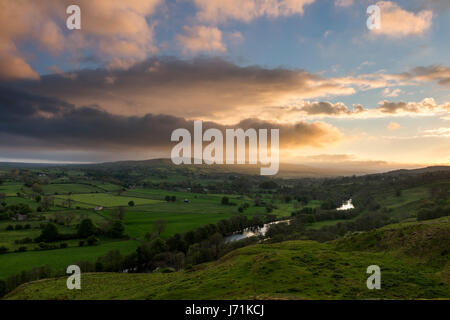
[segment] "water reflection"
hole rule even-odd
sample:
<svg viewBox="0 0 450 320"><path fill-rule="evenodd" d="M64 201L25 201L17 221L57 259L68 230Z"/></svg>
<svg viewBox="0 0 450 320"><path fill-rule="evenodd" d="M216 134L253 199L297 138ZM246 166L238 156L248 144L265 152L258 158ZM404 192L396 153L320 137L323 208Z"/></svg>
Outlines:
<svg viewBox="0 0 450 320"><path fill-rule="evenodd" d="M270 225L274 224L283 223L283 222L289 224L290 220L284 220L280 221L277 221L266 224L265 223L262 227L248 228L243 230L243 231L235 233L229 236L225 237L224 241L227 243L240 240L243 239L254 236L264 236L268 230Z"/></svg>
<svg viewBox="0 0 450 320"><path fill-rule="evenodd" d="M347 202L343 203L341 207L337 208L336 210L340 211L343 210L347 210L354 209L354 207L352 203L352 199L349 199Z"/></svg>

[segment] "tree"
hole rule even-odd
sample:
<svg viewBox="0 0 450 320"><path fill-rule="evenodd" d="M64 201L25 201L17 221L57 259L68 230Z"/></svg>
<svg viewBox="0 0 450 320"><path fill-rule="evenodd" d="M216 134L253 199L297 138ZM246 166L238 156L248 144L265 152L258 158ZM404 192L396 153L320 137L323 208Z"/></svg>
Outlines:
<svg viewBox="0 0 450 320"><path fill-rule="evenodd" d="M112 216L114 220L119 220L123 221L125 217L126 211L125 207L121 206L118 208L114 209L110 216Z"/></svg>
<svg viewBox="0 0 450 320"><path fill-rule="evenodd" d="M271 180L267 181L265 181L260 184L260 188L265 189L276 189L278 187L277 183Z"/></svg>
<svg viewBox="0 0 450 320"><path fill-rule="evenodd" d="M123 224L122 221L118 220L115 220L112 224L109 233L112 238L121 238L125 235L124 234L125 229Z"/></svg>
<svg viewBox="0 0 450 320"><path fill-rule="evenodd" d="M95 234L96 230L96 228L92 221L92 220L87 218L87 219L82 220L82 221L78 227L77 233L79 237L84 238L86 238L90 236Z"/></svg>
<svg viewBox="0 0 450 320"><path fill-rule="evenodd" d="M224 196L221 201L221 204L224 205L228 205L229 203L229 198L226 196Z"/></svg>
<svg viewBox="0 0 450 320"><path fill-rule="evenodd" d="M157 238L150 242L146 242L139 247L138 246L137 253L137 258L139 263L147 266L150 265L151 261L155 255L165 252L168 250L168 246L166 245L165 241L159 238Z"/></svg>
<svg viewBox="0 0 450 320"><path fill-rule="evenodd" d="M123 265L124 259L119 250L115 249L108 252L105 256L101 256L97 261L96 265L101 266L100 270L95 270L97 271L118 272L122 271L122 267Z"/></svg>
<svg viewBox="0 0 450 320"><path fill-rule="evenodd" d="M87 240L89 246L91 246L96 245L99 241L99 239L93 235L92 235L88 237Z"/></svg>
<svg viewBox="0 0 450 320"><path fill-rule="evenodd" d="M155 231L158 235L159 236L164 232L167 224L167 221L163 219L159 219L161 220L156 220L153 227Z"/></svg>
<svg viewBox="0 0 450 320"><path fill-rule="evenodd" d="M170 251L177 251L186 252L187 250L187 246L186 242L182 239L181 235L177 233L178 234L176 234L168 239L167 240L166 242L168 246Z"/></svg>
<svg viewBox="0 0 450 320"><path fill-rule="evenodd" d="M45 211L48 211L50 207L54 205L54 198L50 196L46 196L42 201L41 205Z"/></svg>
<svg viewBox="0 0 450 320"><path fill-rule="evenodd" d="M44 228L41 233L41 234L38 239L41 241L48 242L50 242L57 241L59 237L59 233L56 225L52 223L48 223Z"/></svg>
<svg viewBox="0 0 450 320"><path fill-rule="evenodd" d="M43 191L41 186L38 183L34 183L31 188L33 192L34 191L36 193L42 193L42 191Z"/></svg>

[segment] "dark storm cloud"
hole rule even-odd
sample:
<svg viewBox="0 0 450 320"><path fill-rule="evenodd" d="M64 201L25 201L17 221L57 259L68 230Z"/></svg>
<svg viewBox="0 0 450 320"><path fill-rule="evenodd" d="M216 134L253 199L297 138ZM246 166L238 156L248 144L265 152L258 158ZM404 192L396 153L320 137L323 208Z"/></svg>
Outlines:
<svg viewBox="0 0 450 320"><path fill-rule="evenodd" d="M144 149L167 149L174 144L170 140L172 131L178 128L185 128L192 131L193 121L178 117L160 114L147 114L143 116L126 116L112 114L96 106L76 107L59 99L32 94L22 91L5 87L0 87L0 139L1 147L9 146L20 147L33 147L52 148L58 150L119 150L124 152L129 150ZM336 128L320 122L308 123L301 122L291 125L281 125L255 119L246 119L230 128L280 128L281 146L299 146L306 145L321 146L338 141L342 136ZM215 122L204 122L204 128L216 128L223 131L227 128Z"/></svg>
<svg viewBox="0 0 450 320"><path fill-rule="evenodd" d="M150 59L137 64L126 70L115 70L101 69L74 71L43 76L39 81L21 81L16 83L16 87L39 95L56 97L79 106L86 105L97 105L114 114L133 115L157 114L161 113L173 115L177 117L199 117L213 119L220 119L224 123L237 122L246 117L256 116L259 110L264 106L275 106L282 105L293 99L303 99L325 96L353 94L355 91L348 79L341 84L338 79L327 79L299 69L274 68L270 69L258 66L249 66L243 67L219 58L201 58L186 60L168 57Z"/></svg>

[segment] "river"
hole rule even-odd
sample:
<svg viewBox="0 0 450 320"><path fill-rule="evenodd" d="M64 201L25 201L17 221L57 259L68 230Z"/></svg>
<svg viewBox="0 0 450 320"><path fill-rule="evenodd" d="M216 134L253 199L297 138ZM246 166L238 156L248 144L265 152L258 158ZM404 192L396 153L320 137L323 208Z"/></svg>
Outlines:
<svg viewBox="0 0 450 320"><path fill-rule="evenodd" d="M354 205L352 203L352 199L349 199L349 200L342 204L341 207L340 207L335 210L341 211L343 210L347 210L354 209Z"/></svg>
<svg viewBox="0 0 450 320"><path fill-rule="evenodd" d="M270 225L274 224L283 223L288 223L289 225L290 220L283 220L281 221L277 221L265 224L261 227L249 228L244 229L243 231L237 232L229 236L225 237L224 241L227 243L240 240L243 239L254 236L264 236L268 230Z"/></svg>

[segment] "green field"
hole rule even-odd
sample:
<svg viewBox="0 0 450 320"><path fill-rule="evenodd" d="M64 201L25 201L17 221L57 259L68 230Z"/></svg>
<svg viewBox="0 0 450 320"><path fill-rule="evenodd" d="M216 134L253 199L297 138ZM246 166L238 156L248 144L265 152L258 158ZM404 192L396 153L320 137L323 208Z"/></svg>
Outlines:
<svg viewBox="0 0 450 320"><path fill-rule="evenodd" d="M107 207L128 206L129 201L134 201L135 205L155 204L161 201L149 199L133 197L121 196L105 193L95 193L91 194L73 194L69 198L76 202L76 206L85 207L100 206ZM62 199L66 199L69 197L64 197Z"/></svg>
<svg viewBox="0 0 450 320"><path fill-rule="evenodd" d="M139 244L139 241L128 240L130 241L118 241L100 242L100 244L96 246L72 247L61 249L37 251L32 251L17 253L11 253L0 255L0 279L4 279L12 275L17 274L25 270L29 270L37 266L42 266L47 265L56 270L64 270L68 265L83 261L88 261L95 262L98 257L105 254L110 250L117 249L124 253L129 253L135 251Z"/></svg>
<svg viewBox="0 0 450 320"><path fill-rule="evenodd" d="M5 183L1 185L0 186L0 193L5 193L7 197L8 196L16 196L17 194L23 186L23 184L15 183Z"/></svg>
<svg viewBox="0 0 450 320"><path fill-rule="evenodd" d="M44 193L46 194L50 194L52 195L56 193L58 194L79 193L103 192L105 190L98 187L85 184L49 184L47 185L43 185L42 188Z"/></svg>
<svg viewBox="0 0 450 320"><path fill-rule="evenodd" d="M265 207L253 207L251 198L239 196L229 196L231 202L236 202L236 206L221 205L221 200L224 195L218 194L200 194L185 192L168 192L164 190L150 189L139 189L130 191L121 196L115 194L103 193L72 194L70 197L74 202L71 210L67 208L59 212L46 213L42 215L52 219L58 214L71 213L76 214L71 226L58 226L61 232L74 232L76 224L80 222L82 218L90 217L98 226L111 217L112 207L125 206L126 212L124 221L125 233L132 238L143 240L146 233L154 231L153 226L155 221L163 219L167 221L167 226L161 237L166 238L176 233L182 233L212 223L216 223L223 219L228 219L237 214L238 205L246 202L252 205L243 213L250 218L255 215L262 215L266 213ZM4 231L7 225L16 223L10 221L0 222L0 246L4 245L10 249L9 253L0 256L0 280L12 274L16 273L14 267L20 266L21 270L27 270L35 266L47 264L51 267L56 269L70 262L74 256L79 260L88 260L92 261L113 248L120 248L123 255L133 252L137 246L137 242L130 246L129 241L115 242L101 241L99 246L78 248L78 240L62 241L68 244L69 248L56 250L32 251L38 244L14 244L14 241L29 237L34 239L42 232L37 228L41 222L22 222L21 224L31 223L32 228L28 230L22 230ZM280 216L289 216L292 210L292 204L278 203L279 208L274 210L273 214ZM32 200L14 197L7 197L14 203L28 203L35 209L39 204ZM68 196L55 196L55 203L60 206ZM166 195L175 195L178 199L174 202L168 202L164 200ZM28 252L16 253L11 252L21 246L27 247ZM97 212L93 211L94 206L103 206L107 209ZM78 185L65 185L67 190L75 190ZM127 206L129 201L134 201L137 206L131 207ZM189 199L190 203L185 203L183 199ZM75 210L76 207L86 208L81 210ZM60 242L53 243L57 246Z"/></svg>
<svg viewBox="0 0 450 320"><path fill-rule="evenodd" d="M273 229L275 236L262 243L232 251L218 260L200 265L195 263L212 260L230 250L235 245L221 244L219 254L211 244L213 238L201 240L202 229L195 233L205 258L196 256L196 246L191 247L181 263L176 265L181 271L165 274L155 272L150 274L83 274L82 292L66 291L65 278L39 281L22 286L10 294L10 298L57 299L324 299L364 299L379 298L388 299L449 298L450 267L448 254L450 222L448 217L427 221L417 222L416 217L422 205L439 206L442 214L448 209L448 184L438 179L438 175L395 184L396 179L388 177L346 177L336 181L329 180L283 181L274 179L275 184L263 184L259 177L217 176L212 180L192 169L180 175L179 168L151 170L132 164L128 169L91 171L64 168L38 169L16 173L22 180L12 175L3 178L0 193L6 194L3 219L0 223L0 246L8 249L7 253L0 254L0 281L24 271L47 265L60 275L68 265L83 261L95 261L113 249L118 249L123 256L135 252L149 233L154 232L155 221L166 220L165 228L160 235L163 239L235 216L262 217L269 213L282 220L303 207L319 208L326 200L339 201L353 193L358 215L350 220L330 220L308 223L296 229ZM48 222L55 223L59 233L71 236L51 239L49 244L60 249L40 250L38 240L24 244L18 243L25 238L37 239ZM86 243L87 237L79 238L76 234L80 221L90 218L98 228L96 234L100 241L98 245L79 247L80 239ZM382 291L370 291L365 287L366 267L373 264L381 265L383 274ZM21 203L29 205L33 211L27 221L15 222L11 218L18 208L8 206ZM41 185L41 198L52 194L56 205L41 213L43 204L34 200L37 190L35 184ZM121 217L125 232L118 236L111 232L112 220L118 217L118 207L124 207ZM8 225L28 225L32 227L5 231ZM338 223L343 223L340 227L315 230ZM302 240L307 238L321 241L337 239L326 243ZM224 196L229 198L229 205L221 204ZM176 201L166 201L167 196L176 197ZM141 184L145 180L161 184ZM284 239L293 241L270 244ZM99 212L93 209L98 206L104 207ZM26 252L17 252L22 247L26 247ZM354 230L372 230L365 232L351 232ZM173 261L163 260L171 267ZM63 242L68 248L58 248ZM243 204L249 205L242 213ZM170 254L163 258L172 259ZM17 197L19 191L24 197ZM356 222L348 227L351 220ZM154 270L156 263L149 270Z"/></svg>

